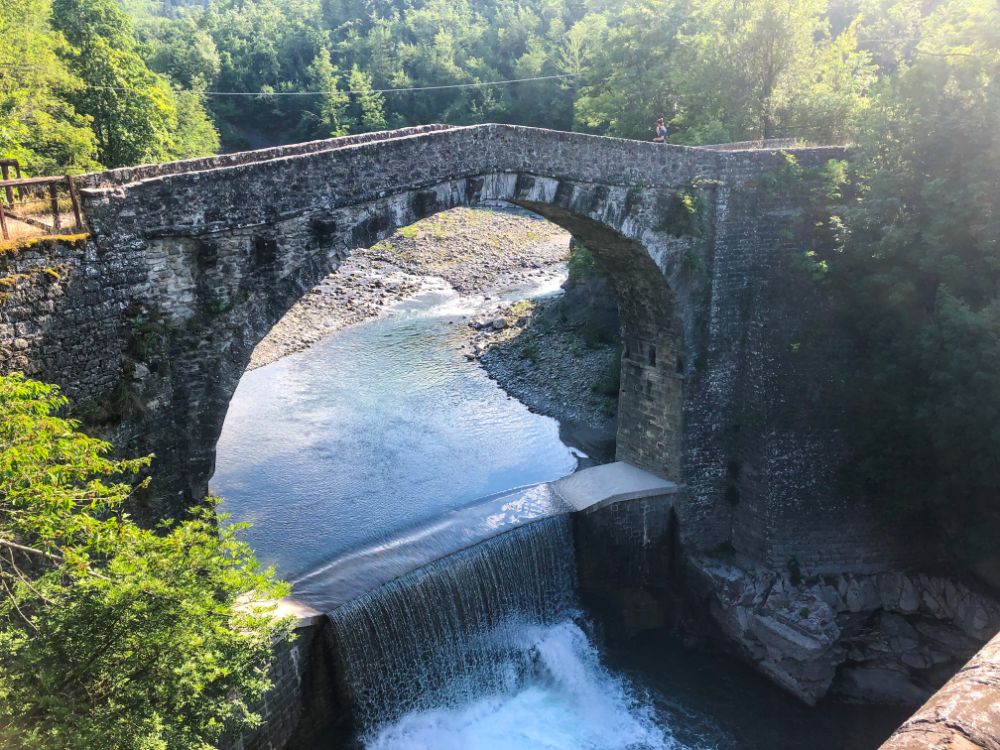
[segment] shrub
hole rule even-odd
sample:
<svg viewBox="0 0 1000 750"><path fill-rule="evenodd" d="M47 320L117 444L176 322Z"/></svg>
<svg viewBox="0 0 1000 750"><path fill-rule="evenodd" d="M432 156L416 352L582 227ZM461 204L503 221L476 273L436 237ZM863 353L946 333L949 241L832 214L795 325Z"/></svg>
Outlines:
<svg viewBox="0 0 1000 750"><path fill-rule="evenodd" d="M287 591L270 570L261 570L248 546L237 538L242 526L220 524L211 501L191 512L189 518L153 529L140 528L125 512L125 503L136 487L128 480L149 465L150 458L119 460L108 458L111 446L81 433L76 422L59 416L68 403L55 387L14 375L0 377L0 699L0 746L7 748L167 748L208 750L223 734L260 721L250 710L268 686L267 671L273 640L288 634L288 623L276 620L268 606L253 603L277 597Z"/></svg>

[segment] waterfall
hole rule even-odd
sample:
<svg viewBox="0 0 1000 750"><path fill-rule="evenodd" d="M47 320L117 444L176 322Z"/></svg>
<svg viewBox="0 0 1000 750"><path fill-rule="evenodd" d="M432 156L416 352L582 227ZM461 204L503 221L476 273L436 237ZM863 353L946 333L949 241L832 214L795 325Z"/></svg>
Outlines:
<svg viewBox="0 0 1000 750"><path fill-rule="evenodd" d="M410 712L472 701L485 693L507 691L525 679L538 655L524 645L525 627L550 625L567 620L576 608L573 542L569 515L559 515L521 526L425 566L381 586L329 613L340 674L360 727L374 728Z"/></svg>

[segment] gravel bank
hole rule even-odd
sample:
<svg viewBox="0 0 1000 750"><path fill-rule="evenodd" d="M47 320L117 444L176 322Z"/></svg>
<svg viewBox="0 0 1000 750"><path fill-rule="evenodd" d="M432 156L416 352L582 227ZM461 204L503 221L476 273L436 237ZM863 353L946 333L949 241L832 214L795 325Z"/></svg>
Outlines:
<svg viewBox="0 0 1000 750"><path fill-rule="evenodd" d="M560 296L534 301L525 300L508 305L472 320L469 324L473 332L467 356L477 357L488 374L507 392L535 411L556 418L561 424L564 441L581 449L598 462L612 460L617 422L617 403L618 383L616 363L621 354L615 345L586 339L579 327L568 321L563 311L564 299Z"/></svg>
<svg viewBox="0 0 1000 750"><path fill-rule="evenodd" d="M569 234L539 217L513 208L469 209L460 208L431 217L401 230L371 248L355 250L336 272L327 277L296 304L256 347L248 369L255 369L302 349L345 327L377 316L390 306L426 289L429 277L441 277L462 294L491 296L501 289L522 284L552 274L568 257Z"/></svg>

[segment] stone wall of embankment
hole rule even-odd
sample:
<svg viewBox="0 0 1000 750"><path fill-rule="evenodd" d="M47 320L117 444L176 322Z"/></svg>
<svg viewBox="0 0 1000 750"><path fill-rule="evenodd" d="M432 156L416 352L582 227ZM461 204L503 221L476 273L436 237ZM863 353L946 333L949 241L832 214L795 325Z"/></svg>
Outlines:
<svg viewBox="0 0 1000 750"><path fill-rule="evenodd" d="M237 737L226 740L218 745L225 750L330 750L345 720L345 712L338 705L331 664L328 621L318 614L300 618L290 639L276 643L270 673L272 687L254 709L261 717L262 723L255 729L247 730Z"/></svg>

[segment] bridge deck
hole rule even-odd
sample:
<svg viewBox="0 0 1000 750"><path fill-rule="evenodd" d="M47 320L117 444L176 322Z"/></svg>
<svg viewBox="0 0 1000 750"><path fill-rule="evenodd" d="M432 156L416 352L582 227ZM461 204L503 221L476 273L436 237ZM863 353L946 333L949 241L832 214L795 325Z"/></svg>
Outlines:
<svg viewBox="0 0 1000 750"><path fill-rule="evenodd" d="M258 164L292 156L298 156L322 153L358 144L379 142L466 127L441 124L430 124L387 131L379 131L266 148L177 161L140 165L90 173L79 178L82 185L88 188L106 188L131 184L145 180L174 175L208 171L243 165Z"/></svg>

